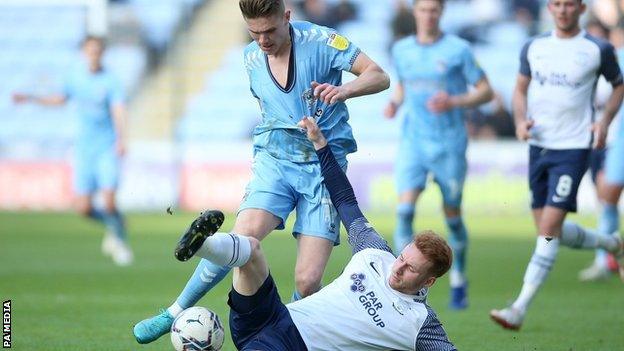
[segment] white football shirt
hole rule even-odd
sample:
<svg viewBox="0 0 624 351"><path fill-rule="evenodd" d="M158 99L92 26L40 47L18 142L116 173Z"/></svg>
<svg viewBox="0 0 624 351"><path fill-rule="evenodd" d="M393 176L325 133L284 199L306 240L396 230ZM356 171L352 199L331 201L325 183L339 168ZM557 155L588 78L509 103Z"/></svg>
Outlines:
<svg viewBox="0 0 624 351"><path fill-rule="evenodd" d="M395 257L390 252L377 249L368 248L356 253L338 278L318 292L306 298L287 305L291 316L309 350L341 350L345 351L386 350L455 350L454 346L446 339L446 335L432 310L425 304L426 288L419 295L406 295L392 289L387 283Z"/></svg>
<svg viewBox="0 0 624 351"><path fill-rule="evenodd" d="M534 38L525 45L521 54L520 73L531 78L528 93L527 118L534 120L529 144L549 149L586 149L591 147L593 136L591 126L595 118L593 102L598 78L601 74L613 87L622 84L622 77L612 45L605 41L591 36L582 31L573 38L558 38L554 32Z"/></svg>

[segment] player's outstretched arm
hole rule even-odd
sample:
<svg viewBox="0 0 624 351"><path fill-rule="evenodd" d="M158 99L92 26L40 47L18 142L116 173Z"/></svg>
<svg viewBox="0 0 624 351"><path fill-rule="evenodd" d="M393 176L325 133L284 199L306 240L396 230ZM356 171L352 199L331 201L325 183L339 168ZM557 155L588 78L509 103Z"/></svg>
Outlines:
<svg viewBox="0 0 624 351"><path fill-rule="evenodd" d="M42 96L36 96L31 94L21 93L14 93L12 97L13 102L17 104L28 103L34 103L47 106L59 106L65 104L67 100L67 96L60 94L56 95Z"/></svg>
<svg viewBox="0 0 624 351"><path fill-rule="evenodd" d="M313 144L319 158L321 169L324 179L324 183L328 190L333 204L336 208L341 219L348 232L348 241L352 248L353 254L367 248L374 248L392 252L384 239L373 229L364 216L359 207L352 187L347 177L336 160L332 151L314 119L310 117L306 117L298 125L306 131L308 138Z"/></svg>

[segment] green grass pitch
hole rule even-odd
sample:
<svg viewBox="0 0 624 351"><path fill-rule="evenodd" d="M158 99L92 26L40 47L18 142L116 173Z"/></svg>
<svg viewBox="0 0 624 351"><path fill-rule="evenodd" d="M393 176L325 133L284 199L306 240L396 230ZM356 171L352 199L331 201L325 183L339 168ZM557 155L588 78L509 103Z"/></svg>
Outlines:
<svg viewBox="0 0 624 351"><path fill-rule="evenodd" d="M99 252L103 228L69 214L0 213L0 299L12 299L12 340L14 350L173 350L167 335L151 345L137 345L131 332L134 323L169 305L177 295L194 269L197 261L181 263L174 260L173 251L178 237L195 214L161 214L131 214L128 219L131 242L136 254L136 263L130 268L117 268ZM443 277L431 290L429 302L437 312L451 339L460 350L624 350L624 287L618 279L592 284L577 282L577 272L591 260L591 253L562 248L555 268L533 304L522 330L518 333L503 330L488 320L489 309L504 306L514 298L519 290L525 268L534 246L534 231L529 215L512 216L468 216L466 220L471 236L469 257L470 307L466 311L454 312L447 309L448 279ZM287 232L275 232L263 244L283 299L289 298L293 288L293 266L295 258L295 242ZM203 298L199 304L216 311L227 324L226 296L230 285L229 278ZM343 235L343 244L335 250L325 275L326 283L338 274L351 254ZM394 215L370 215L370 220L382 234L391 235L394 223ZM441 217L418 218L417 227L445 232ZM593 218L578 218L583 224L593 225ZM228 334L224 350L234 350ZM230 229L233 218L230 214L223 228Z"/></svg>

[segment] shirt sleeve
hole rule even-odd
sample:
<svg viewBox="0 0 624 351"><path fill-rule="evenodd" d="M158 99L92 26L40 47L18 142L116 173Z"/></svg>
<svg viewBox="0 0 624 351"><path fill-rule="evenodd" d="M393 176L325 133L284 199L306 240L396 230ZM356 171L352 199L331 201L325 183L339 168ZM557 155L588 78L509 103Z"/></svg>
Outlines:
<svg viewBox="0 0 624 351"><path fill-rule="evenodd" d="M427 306L428 315L419 332L416 340L415 351L457 351L456 347L450 342L446 333L446 332L437 318L435 313L431 307Z"/></svg>
<svg viewBox="0 0 624 351"><path fill-rule="evenodd" d="M352 249L352 254L354 254L365 249L370 248L386 251L392 253L392 251L386 240L382 238L374 228L369 223L365 217L360 217L352 222L348 230L348 241Z"/></svg>
<svg viewBox="0 0 624 351"><path fill-rule="evenodd" d="M355 44L351 42L345 37L330 29L328 33L328 39L321 45L323 53L328 56L331 68L336 70L351 71L353 65L356 59L361 52L361 51Z"/></svg>
<svg viewBox="0 0 624 351"><path fill-rule="evenodd" d="M391 49L391 61L394 67L395 73L396 71L398 81L402 84L403 81L400 69L399 60L398 50L397 43L394 43Z"/></svg>
<svg viewBox="0 0 624 351"><path fill-rule="evenodd" d="M605 43L607 44L601 47L601 62L600 69L599 73L605 77L614 87L621 85L623 82L622 74L616 56L614 48L610 43Z"/></svg>
<svg viewBox="0 0 624 351"><path fill-rule="evenodd" d="M528 41L523 47L520 54L520 66L519 73L525 76L530 77L531 77L531 70L530 65L528 59L528 52L531 42L532 41Z"/></svg>
<svg viewBox="0 0 624 351"><path fill-rule="evenodd" d="M328 145L323 148L316 151L319 159L324 183L330 195L331 200L348 232L348 242L352 248L352 252L355 253L367 248L374 248L392 252L385 241L372 227L364 216L359 207L352 187L347 177L342 170L336 160L330 147Z"/></svg>
<svg viewBox="0 0 624 351"><path fill-rule="evenodd" d="M469 84L474 85L486 75L476 60L472 51L468 45L467 45L463 52L462 59L462 72L464 76Z"/></svg>
<svg viewBox="0 0 624 351"><path fill-rule="evenodd" d="M126 95L121 83L116 77L111 77L110 82L110 105L112 106L120 104L126 104Z"/></svg>

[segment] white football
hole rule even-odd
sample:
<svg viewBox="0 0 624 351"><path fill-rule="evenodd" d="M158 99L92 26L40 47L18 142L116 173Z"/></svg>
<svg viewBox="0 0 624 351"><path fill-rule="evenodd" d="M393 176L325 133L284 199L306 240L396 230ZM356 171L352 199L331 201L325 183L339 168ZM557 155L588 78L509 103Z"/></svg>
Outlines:
<svg viewBox="0 0 624 351"><path fill-rule="evenodd" d="M224 330L217 314L203 307L197 306L186 309L177 316L172 325L171 332L171 341L176 351L216 351L220 350L224 342Z"/></svg>

